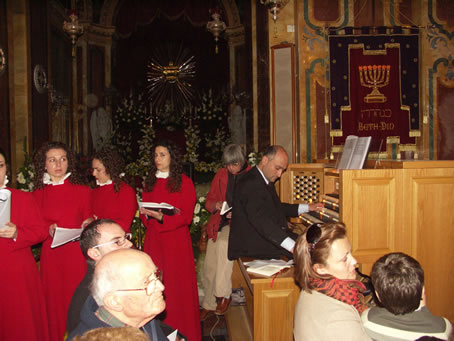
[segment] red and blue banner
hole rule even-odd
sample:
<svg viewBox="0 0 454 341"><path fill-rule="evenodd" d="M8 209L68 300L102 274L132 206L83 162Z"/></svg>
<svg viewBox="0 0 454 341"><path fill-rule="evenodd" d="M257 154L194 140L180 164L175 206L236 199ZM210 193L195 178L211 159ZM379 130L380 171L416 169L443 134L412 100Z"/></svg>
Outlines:
<svg viewBox="0 0 454 341"><path fill-rule="evenodd" d="M330 61L331 124L330 133L332 138L333 150L343 145L347 135L372 136L370 152L384 152L387 144L397 144L403 146L415 146L417 137L421 135L419 113L420 109L419 100L419 38L418 33L410 34L338 35L329 35Z"/></svg>

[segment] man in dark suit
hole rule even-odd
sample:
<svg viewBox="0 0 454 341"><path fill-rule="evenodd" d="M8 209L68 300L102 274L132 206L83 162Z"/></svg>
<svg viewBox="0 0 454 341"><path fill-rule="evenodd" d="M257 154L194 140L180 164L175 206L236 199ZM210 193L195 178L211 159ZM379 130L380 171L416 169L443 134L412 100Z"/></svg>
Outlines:
<svg viewBox="0 0 454 341"><path fill-rule="evenodd" d="M323 204L319 203L311 204L291 204L281 203L275 189L274 184L288 167L288 155L282 146L274 145L267 148L258 166L238 178L235 187L230 235L229 238L228 257L232 260L242 256L264 259L278 258L282 256L292 257L293 249L296 235L289 231L287 223L287 216L295 217L310 210L314 211L323 209Z"/></svg>

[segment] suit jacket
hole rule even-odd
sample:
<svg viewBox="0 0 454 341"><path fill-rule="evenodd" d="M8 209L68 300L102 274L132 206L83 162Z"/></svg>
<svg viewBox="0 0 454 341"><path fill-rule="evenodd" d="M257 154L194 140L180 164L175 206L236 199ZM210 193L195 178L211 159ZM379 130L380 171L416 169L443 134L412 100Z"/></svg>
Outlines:
<svg viewBox="0 0 454 341"><path fill-rule="evenodd" d="M232 218L229 239L228 258L232 260L243 256L265 259L278 258L284 255L291 258L292 254L281 247L280 244L288 237L295 238L295 235L288 231L286 216L298 216L298 204L289 204L281 203L279 198L272 183L267 185L264 179L258 169L255 167L248 172L240 175L237 179L234 192Z"/></svg>

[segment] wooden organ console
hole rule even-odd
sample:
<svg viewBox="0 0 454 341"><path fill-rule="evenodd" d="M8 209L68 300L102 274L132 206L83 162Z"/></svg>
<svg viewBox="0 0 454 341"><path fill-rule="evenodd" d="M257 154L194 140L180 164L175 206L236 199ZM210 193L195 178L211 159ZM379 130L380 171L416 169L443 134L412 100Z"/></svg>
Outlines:
<svg viewBox="0 0 454 341"><path fill-rule="evenodd" d="M454 322L454 234L454 161L381 161L376 169L348 170L338 171L324 164L291 164L281 178L279 185L279 194L282 202L295 203L303 203L321 201L325 203L325 211L318 213L308 213L290 221L303 227L316 222L340 221L345 223L348 237L353 246L353 253L359 264L363 273L369 274L373 264L382 255L392 252L404 252L417 259L425 270L425 285L428 307L434 314L443 316ZM367 166L376 167L376 164L369 161Z"/></svg>

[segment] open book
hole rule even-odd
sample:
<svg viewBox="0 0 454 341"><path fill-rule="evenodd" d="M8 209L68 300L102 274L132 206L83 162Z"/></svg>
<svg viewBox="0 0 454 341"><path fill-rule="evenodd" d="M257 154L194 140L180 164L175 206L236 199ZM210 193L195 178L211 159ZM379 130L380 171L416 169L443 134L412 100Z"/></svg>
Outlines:
<svg viewBox="0 0 454 341"><path fill-rule="evenodd" d="M163 203L145 202L139 202L139 207L141 207L155 211L159 211L160 210L163 214L171 216L180 213L179 209L167 203Z"/></svg>
<svg viewBox="0 0 454 341"><path fill-rule="evenodd" d="M360 137L352 135L349 135L346 139L343 152L339 163L337 169L362 169L367 156L367 155L371 141L371 136L365 137Z"/></svg>
<svg viewBox="0 0 454 341"><path fill-rule="evenodd" d="M51 246L51 248L54 248L62 245L79 238L83 230L83 228L73 229L58 227L56 227L56 228Z"/></svg>
<svg viewBox="0 0 454 341"><path fill-rule="evenodd" d="M5 228L7 222L10 222L11 206L11 193L10 191L6 189L2 189L1 191L0 189L0 229Z"/></svg>
<svg viewBox="0 0 454 341"><path fill-rule="evenodd" d="M248 266L247 269L248 273L256 274L268 277L270 277L278 273L282 270L286 268L290 268L293 264L293 259L287 262L280 260L270 259L272 260L257 260L249 262L245 262L244 265Z"/></svg>
<svg viewBox="0 0 454 341"><path fill-rule="evenodd" d="M220 210L220 215L223 215L229 212L232 208L232 206L231 208L225 200L222 205L221 212Z"/></svg>

